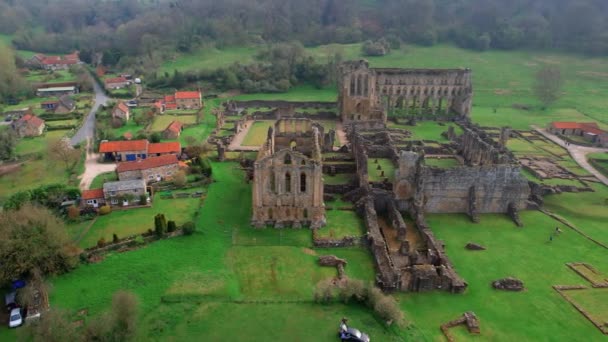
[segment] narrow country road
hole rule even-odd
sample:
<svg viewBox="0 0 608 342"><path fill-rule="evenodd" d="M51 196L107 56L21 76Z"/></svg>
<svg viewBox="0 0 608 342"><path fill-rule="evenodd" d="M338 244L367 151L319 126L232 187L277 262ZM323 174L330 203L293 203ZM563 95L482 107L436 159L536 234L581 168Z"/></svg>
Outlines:
<svg viewBox="0 0 608 342"><path fill-rule="evenodd" d="M94 91L95 94L94 103L90 111L84 120L85 120L80 128L76 133L71 139L70 142L72 146L79 144L88 140L89 139L93 140L95 129L95 119L96 113L101 105L105 105L109 99L105 94L103 90L93 77L91 77Z"/></svg>
<svg viewBox="0 0 608 342"><path fill-rule="evenodd" d="M592 174L597 178L603 183L608 186L608 178L594 168L588 161L586 155L590 153L607 152L608 154L608 148L598 148L581 146L572 144L566 145L562 139L555 135L546 131L545 129L537 128L539 127L532 126L536 131L540 133L547 138L559 145L567 149L569 153L576 162L583 168Z"/></svg>

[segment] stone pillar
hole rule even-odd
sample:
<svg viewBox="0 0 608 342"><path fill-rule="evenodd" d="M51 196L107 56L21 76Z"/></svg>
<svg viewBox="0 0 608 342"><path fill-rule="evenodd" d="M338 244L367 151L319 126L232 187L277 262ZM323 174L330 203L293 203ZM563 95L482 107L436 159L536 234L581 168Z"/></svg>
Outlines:
<svg viewBox="0 0 608 342"><path fill-rule="evenodd" d="M507 126L503 127L502 126L500 133L500 144L504 147L506 147L507 144L511 134L511 128Z"/></svg>

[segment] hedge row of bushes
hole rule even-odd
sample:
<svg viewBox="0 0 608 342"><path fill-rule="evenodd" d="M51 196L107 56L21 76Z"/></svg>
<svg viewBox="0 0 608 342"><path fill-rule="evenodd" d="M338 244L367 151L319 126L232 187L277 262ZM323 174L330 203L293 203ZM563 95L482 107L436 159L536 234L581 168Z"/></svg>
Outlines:
<svg viewBox="0 0 608 342"><path fill-rule="evenodd" d="M370 283L366 283L360 280L346 278L335 284L333 279L322 280L316 285L314 293L314 301L318 303L327 304L334 302L338 300L347 304L353 301L366 304L369 307L381 318L387 321L389 325L393 323L399 326L404 326L406 322L403 313L394 297L384 294L381 290Z"/></svg>

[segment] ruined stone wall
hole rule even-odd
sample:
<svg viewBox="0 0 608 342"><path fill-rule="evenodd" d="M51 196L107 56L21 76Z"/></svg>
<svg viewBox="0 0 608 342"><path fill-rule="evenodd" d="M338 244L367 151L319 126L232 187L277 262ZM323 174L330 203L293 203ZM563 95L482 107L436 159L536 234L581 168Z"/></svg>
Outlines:
<svg viewBox="0 0 608 342"><path fill-rule="evenodd" d="M314 228L325 225L325 209L323 199L322 164L296 151L284 149L255 162L254 167L253 196L253 207L252 224L257 227L263 227L267 225L274 225L277 229L285 226L300 227L304 225L309 225Z"/></svg>
<svg viewBox="0 0 608 342"><path fill-rule="evenodd" d="M455 139L458 144L458 152L464 159L467 164L472 165L488 165L495 164L516 163L515 159L511 153L503 146L495 142L482 131L472 126L462 126L463 134Z"/></svg>
<svg viewBox="0 0 608 342"><path fill-rule="evenodd" d="M340 69L338 107L343 122L379 121L385 123L387 118L386 109L398 108L407 113L420 115L424 112L434 116L439 113L443 113L447 116L454 112L461 117L469 117L472 104L472 81L470 69L407 69L385 68L370 68L368 62L364 60L343 63Z"/></svg>

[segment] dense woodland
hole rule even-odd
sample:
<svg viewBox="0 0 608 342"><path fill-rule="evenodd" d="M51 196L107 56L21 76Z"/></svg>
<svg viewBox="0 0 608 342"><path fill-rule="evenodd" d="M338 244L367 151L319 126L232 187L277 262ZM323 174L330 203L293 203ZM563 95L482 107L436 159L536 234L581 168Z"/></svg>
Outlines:
<svg viewBox="0 0 608 342"><path fill-rule="evenodd" d="M595 55L608 55L608 3L604 0L312 0L178 0L174 1L156 0L87 1L82 0L0 0L0 34L12 36L12 44L15 49L52 53L62 53L79 50L83 61L111 66L116 65L121 69L147 74L150 87L179 87L195 81L208 82L219 90L237 88L247 92L280 92L301 81L321 86L332 82L334 69L341 57L337 55L327 61L315 61L305 56L303 46L313 46L321 44L367 42L363 45L364 55L381 55L403 43L429 46L440 43L451 43L465 48L478 50L499 49L547 49ZM251 65L235 65L224 69L194 71L183 74L156 74L155 69L178 52L185 53L201 48L251 45L268 44L269 48L258 55L258 62ZM14 75L13 54L0 47L0 93L4 97L18 94L24 84Z"/></svg>
<svg viewBox="0 0 608 342"><path fill-rule="evenodd" d="M594 54L608 54L608 2L601 0L314 0L307 1L293 0L177 0L173 1L157 0L86 1L82 0L0 0L0 33L14 35L14 45L20 49L51 52L63 52L75 49L83 51L110 51L104 56L107 63L115 63L124 58L161 58L164 51L188 51L202 44L213 43L219 46L252 43L298 40L306 46L330 43L348 43L383 37L393 37L409 43L431 45L441 42L451 42L467 48L476 49L552 48Z"/></svg>

